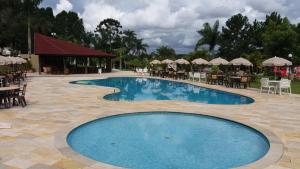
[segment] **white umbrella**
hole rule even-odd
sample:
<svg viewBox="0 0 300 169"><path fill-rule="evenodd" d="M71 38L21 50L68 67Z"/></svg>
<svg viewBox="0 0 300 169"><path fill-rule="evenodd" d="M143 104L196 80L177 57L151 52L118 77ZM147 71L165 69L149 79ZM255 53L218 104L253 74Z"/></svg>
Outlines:
<svg viewBox="0 0 300 169"><path fill-rule="evenodd" d="M174 61L169 59L166 59L161 62L163 64L170 64L174 63Z"/></svg>
<svg viewBox="0 0 300 169"><path fill-rule="evenodd" d="M245 66L249 66L249 67L254 65L248 60L244 58L240 57L241 58L232 59L234 60L230 61L230 65L231 64L235 66L241 66L241 65Z"/></svg>
<svg viewBox="0 0 300 169"><path fill-rule="evenodd" d="M7 58L9 57L5 57L0 55L0 65L7 65L12 64L12 61L9 59Z"/></svg>
<svg viewBox="0 0 300 169"><path fill-rule="evenodd" d="M206 60L201 58L199 58L194 60L193 59L192 64L201 65L207 65L210 63Z"/></svg>
<svg viewBox="0 0 300 169"><path fill-rule="evenodd" d="M28 62L24 59L19 57L7 57L8 61L9 59L11 63L9 63L14 65L17 64L22 64Z"/></svg>
<svg viewBox="0 0 300 169"><path fill-rule="evenodd" d="M212 60L209 62L211 66L212 65L217 65L215 66L223 65L227 65L230 63L228 61L220 57L219 57L217 58L216 58Z"/></svg>
<svg viewBox="0 0 300 169"><path fill-rule="evenodd" d="M154 60L149 63L152 65L157 65L162 63L158 60Z"/></svg>
<svg viewBox="0 0 300 169"><path fill-rule="evenodd" d="M19 64L22 64L27 63L27 60L24 59L20 57L16 57L17 60Z"/></svg>
<svg viewBox="0 0 300 169"><path fill-rule="evenodd" d="M179 59L175 61L175 63L183 65L189 65L190 64L187 60L183 59Z"/></svg>
<svg viewBox="0 0 300 169"><path fill-rule="evenodd" d="M279 67L282 66L291 66L292 64L293 63L283 58L277 57L276 56L274 57L266 60L262 63L264 67L265 66L270 67L279 66Z"/></svg>

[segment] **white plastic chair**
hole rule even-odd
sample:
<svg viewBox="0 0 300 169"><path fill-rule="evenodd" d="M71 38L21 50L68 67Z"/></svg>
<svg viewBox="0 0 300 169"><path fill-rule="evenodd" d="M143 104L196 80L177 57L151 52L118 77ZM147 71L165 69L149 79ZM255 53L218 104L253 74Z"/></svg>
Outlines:
<svg viewBox="0 0 300 169"><path fill-rule="evenodd" d="M269 84L269 78L261 78L260 82L261 84L261 88L260 93L262 93L263 89L266 88L268 89L268 95L270 93L271 89L273 89L275 94L276 94L277 87Z"/></svg>
<svg viewBox="0 0 300 169"><path fill-rule="evenodd" d="M200 81L200 73L199 72L195 72L193 77L195 78L193 79L199 79L199 83Z"/></svg>
<svg viewBox="0 0 300 169"><path fill-rule="evenodd" d="M282 89L285 89L287 93L289 93L291 96L291 80L285 79L281 79L279 83L279 92L280 96L282 93Z"/></svg>
<svg viewBox="0 0 300 169"><path fill-rule="evenodd" d="M206 82L207 78L206 73L200 73L200 80L199 81L201 82ZM202 81L202 80L203 80L204 81Z"/></svg>
<svg viewBox="0 0 300 169"><path fill-rule="evenodd" d="M144 67L146 68L142 69L142 74L145 75L148 73L148 68Z"/></svg>
<svg viewBox="0 0 300 169"><path fill-rule="evenodd" d="M189 72L189 80L193 80L194 82L194 76L193 72Z"/></svg>

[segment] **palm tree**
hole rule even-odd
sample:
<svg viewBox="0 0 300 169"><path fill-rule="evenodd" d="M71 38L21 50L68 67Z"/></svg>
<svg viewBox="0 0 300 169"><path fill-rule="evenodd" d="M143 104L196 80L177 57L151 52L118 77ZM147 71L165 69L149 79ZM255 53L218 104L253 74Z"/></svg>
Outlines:
<svg viewBox="0 0 300 169"><path fill-rule="evenodd" d="M26 8L27 12L27 30L28 46L28 55L31 55L31 12L37 8L38 6L43 0L21 0L22 3L24 3L24 7Z"/></svg>
<svg viewBox="0 0 300 169"><path fill-rule="evenodd" d="M149 47L148 44L144 43L143 44L143 39L137 39L136 41L134 53L135 55L139 55L143 54L147 52L147 48Z"/></svg>
<svg viewBox="0 0 300 169"><path fill-rule="evenodd" d="M209 51L212 52L217 44L220 35L219 26L219 21L217 20L214 24L212 28L209 23L205 23L203 26L203 29L197 31L197 33L201 35L201 39L199 39L196 45L195 50L200 49L198 48L204 45L208 45L209 47Z"/></svg>

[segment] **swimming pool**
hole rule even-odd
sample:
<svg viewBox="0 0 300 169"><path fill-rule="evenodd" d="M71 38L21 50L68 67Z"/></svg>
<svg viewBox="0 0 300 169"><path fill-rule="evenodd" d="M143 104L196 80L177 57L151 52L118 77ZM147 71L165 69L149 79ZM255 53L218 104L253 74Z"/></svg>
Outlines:
<svg viewBox="0 0 300 169"><path fill-rule="evenodd" d="M177 169L224 169L242 166L258 160L264 156L268 151L270 147L269 143L265 136L254 129L232 121L209 116L171 112L145 112L138 113L119 115L98 119L82 125L72 130L67 137L67 141L70 147L75 151L87 157L95 160L101 162L127 168L140 169Z"/></svg>
<svg viewBox="0 0 300 169"><path fill-rule="evenodd" d="M210 104L249 104L255 102L252 98L240 95L212 89L197 86L190 84L179 82L150 78L128 77L115 77L111 78L94 80L83 80L71 82L75 84L92 85L104 86L109 87L119 88L120 92L113 93L108 95L104 96L104 99L117 101L121 100L132 101L159 100L172 100L183 101L198 102Z"/></svg>

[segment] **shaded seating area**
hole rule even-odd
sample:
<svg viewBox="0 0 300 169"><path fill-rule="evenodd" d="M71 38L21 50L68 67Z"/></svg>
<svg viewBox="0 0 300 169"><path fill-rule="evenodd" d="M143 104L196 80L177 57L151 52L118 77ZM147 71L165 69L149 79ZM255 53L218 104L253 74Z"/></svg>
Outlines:
<svg viewBox="0 0 300 169"><path fill-rule="evenodd" d="M16 76L12 77L9 73L8 75L1 75L2 79L2 84L0 88L0 108L10 108L14 106L20 106L25 107L27 104L25 97L26 93L26 86L27 88L26 77L24 76Z"/></svg>
<svg viewBox="0 0 300 169"><path fill-rule="evenodd" d="M230 62L220 57L213 59L209 62L204 59L200 58L194 59L191 63L184 59L179 59L175 61L168 59L161 61L157 60L153 60L150 64L152 66L150 76L158 76L162 78L184 79L188 79L193 81L197 81L201 83L205 83L213 85L222 85L227 87L236 88L245 88L249 87L252 77L249 70L248 72L245 71L229 71L229 67L239 67L239 70L241 66L246 67L251 67L254 65L247 60L243 58L239 58L235 59Z"/></svg>
<svg viewBox="0 0 300 169"><path fill-rule="evenodd" d="M107 72L111 72L111 59L115 57L113 54L107 53L102 51L89 48L62 40L46 36L36 33L34 36L35 41L34 46L35 55L37 56L38 70L39 73L50 74L79 74L90 73Z"/></svg>
<svg viewBox="0 0 300 169"><path fill-rule="evenodd" d="M26 80L27 76L26 75L26 69L23 69L23 64L27 63L27 61L19 57L9 57L0 56L0 108L10 108L14 106L23 106L23 107L27 105L25 97L26 91L26 85L27 87Z"/></svg>

